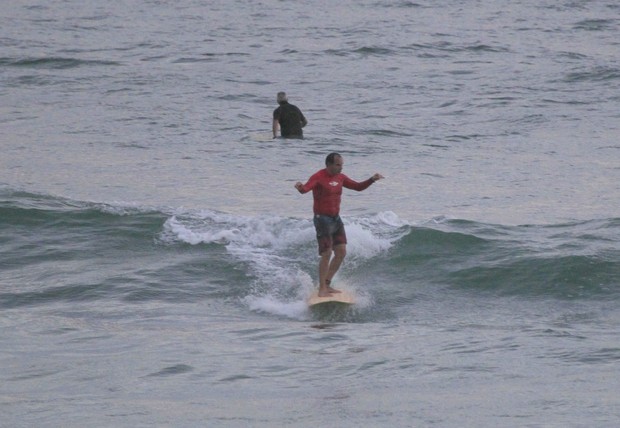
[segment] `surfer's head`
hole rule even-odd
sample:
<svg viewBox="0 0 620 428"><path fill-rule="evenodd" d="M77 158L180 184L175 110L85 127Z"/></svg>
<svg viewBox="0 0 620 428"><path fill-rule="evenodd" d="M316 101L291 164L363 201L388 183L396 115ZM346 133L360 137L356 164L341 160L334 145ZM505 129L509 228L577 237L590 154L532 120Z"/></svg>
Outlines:
<svg viewBox="0 0 620 428"><path fill-rule="evenodd" d="M325 160L325 162L328 172L332 175L337 174L341 172L343 167L343 159L340 154L336 152L331 152L333 153L328 154Z"/></svg>
<svg viewBox="0 0 620 428"><path fill-rule="evenodd" d="M285 92L278 92L277 95L277 100L278 104L281 104L287 102L288 100L287 96Z"/></svg>

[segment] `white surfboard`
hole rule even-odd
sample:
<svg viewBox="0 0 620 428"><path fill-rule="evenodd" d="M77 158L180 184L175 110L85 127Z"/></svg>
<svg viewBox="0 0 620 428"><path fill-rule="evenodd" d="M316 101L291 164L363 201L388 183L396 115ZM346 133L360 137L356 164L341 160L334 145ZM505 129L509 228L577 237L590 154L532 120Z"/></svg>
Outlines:
<svg viewBox="0 0 620 428"><path fill-rule="evenodd" d="M272 132L253 132L255 133L250 133L249 136L250 140L257 142L263 142L272 141L273 137Z"/></svg>
<svg viewBox="0 0 620 428"><path fill-rule="evenodd" d="M308 300L308 305L311 307L323 304L329 303L333 303L346 305L350 305L355 303L355 298L350 292L343 290L339 293L334 293L327 297L318 297L318 290L312 293Z"/></svg>

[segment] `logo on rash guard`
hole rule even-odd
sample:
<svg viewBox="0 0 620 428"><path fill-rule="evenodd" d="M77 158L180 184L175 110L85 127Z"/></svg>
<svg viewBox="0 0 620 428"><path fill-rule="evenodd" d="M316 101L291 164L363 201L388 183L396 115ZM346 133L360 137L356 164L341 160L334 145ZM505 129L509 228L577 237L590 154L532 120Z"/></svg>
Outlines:
<svg viewBox="0 0 620 428"><path fill-rule="evenodd" d="M329 185L333 187L339 186L337 185L340 184L336 181L333 181L329 182Z"/></svg>

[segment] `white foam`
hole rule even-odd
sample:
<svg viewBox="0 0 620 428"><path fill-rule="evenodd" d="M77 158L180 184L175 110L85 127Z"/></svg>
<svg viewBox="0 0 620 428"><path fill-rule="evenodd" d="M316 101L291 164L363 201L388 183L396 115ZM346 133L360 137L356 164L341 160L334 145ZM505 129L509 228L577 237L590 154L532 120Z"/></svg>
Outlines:
<svg viewBox="0 0 620 428"><path fill-rule="evenodd" d="M246 263L255 280L243 300L250 310L298 319L307 318L307 299L316 286L318 256L316 252L315 230L311 219L295 219L272 216L244 217L206 211L196 213L178 213L166 221L163 234L166 239L176 240L194 245L203 244L222 244L232 256ZM403 226L409 225L391 212L384 212L372 216L343 218L348 236L347 260L349 267L364 262L386 251L407 232ZM372 305L372 294L357 290L355 286L348 284L342 269L334 279L334 286L348 291L356 296L356 309Z"/></svg>
<svg viewBox="0 0 620 428"><path fill-rule="evenodd" d="M236 232L234 229L208 230L197 230L188 225L181 223L174 215L164 223L164 231L172 234L177 239L183 242L193 245L204 243L219 243L233 240Z"/></svg>
<svg viewBox="0 0 620 428"><path fill-rule="evenodd" d="M347 252L349 257L359 257L364 259L368 259L388 249L392 246L392 242L386 238L380 238L374 235L371 230L368 229L359 224L353 223L349 223L345 225L347 236Z"/></svg>
<svg viewBox="0 0 620 428"><path fill-rule="evenodd" d="M295 319L306 319L308 310L306 302L304 300L300 300L289 302L279 300L273 296L255 296L249 295L244 300L245 302L252 311L263 312Z"/></svg>

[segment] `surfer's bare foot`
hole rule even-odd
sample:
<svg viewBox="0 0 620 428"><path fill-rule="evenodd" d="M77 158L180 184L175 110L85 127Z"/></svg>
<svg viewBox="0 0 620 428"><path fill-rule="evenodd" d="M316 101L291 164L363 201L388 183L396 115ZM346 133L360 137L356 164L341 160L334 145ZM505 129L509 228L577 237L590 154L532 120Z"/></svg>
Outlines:
<svg viewBox="0 0 620 428"><path fill-rule="evenodd" d="M326 279L326 287L329 292L329 293L333 294L334 293L341 293L341 291L336 289L332 287L331 286L331 279Z"/></svg>
<svg viewBox="0 0 620 428"><path fill-rule="evenodd" d="M330 297L332 293L328 290L330 289L319 289L318 294L319 297Z"/></svg>

